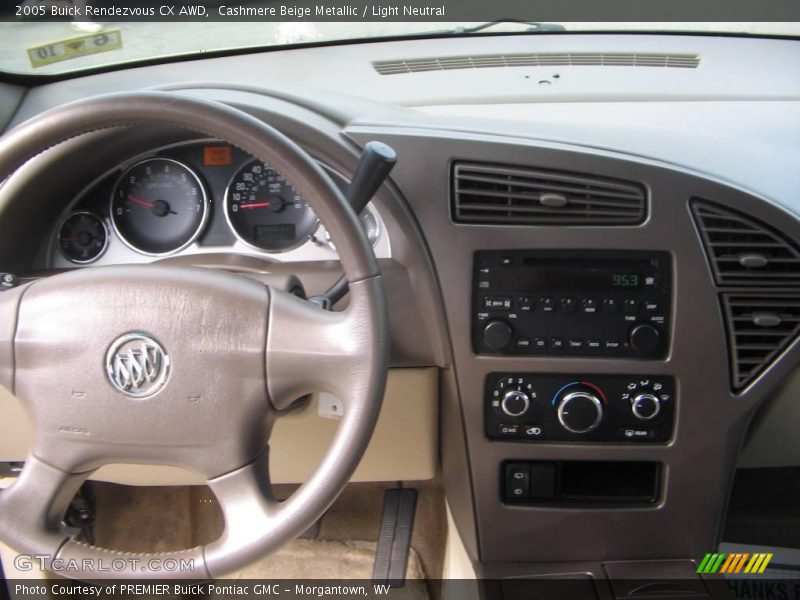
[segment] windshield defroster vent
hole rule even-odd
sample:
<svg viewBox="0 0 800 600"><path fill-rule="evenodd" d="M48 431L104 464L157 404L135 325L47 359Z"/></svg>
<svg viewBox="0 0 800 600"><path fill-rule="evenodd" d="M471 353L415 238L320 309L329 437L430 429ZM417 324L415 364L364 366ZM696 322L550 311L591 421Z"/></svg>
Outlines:
<svg viewBox="0 0 800 600"><path fill-rule="evenodd" d="M706 201L696 200L691 204L694 214L716 282L721 286L772 286L784 288L800 288L800 250L788 237L770 226L754 218Z"/></svg>
<svg viewBox="0 0 800 600"><path fill-rule="evenodd" d="M696 54L636 53L517 53L515 54L496 54L435 57L378 61L373 63L375 70L382 75L393 75L432 71L508 67L608 66L678 68L698 68L700 60Z"/></svg>
<svg viewBox="0 0 800 600"><path fill-rule="evenodd" d="M764 370L787 348L800 332L800 294L788 296L772 294L742 294L726 293L721 295L729 339L733 389L739 390L746 386Z"/></svg>
<svg viewBox="0 0 800 600"><path fill-rule="evenodd" d="M640 184L609 178L551 170L476 163L458 162L453 164L452 181L453 219L460 223L526 225L635 225L643 222L646 216L646 195L644 187Z"/></svg>

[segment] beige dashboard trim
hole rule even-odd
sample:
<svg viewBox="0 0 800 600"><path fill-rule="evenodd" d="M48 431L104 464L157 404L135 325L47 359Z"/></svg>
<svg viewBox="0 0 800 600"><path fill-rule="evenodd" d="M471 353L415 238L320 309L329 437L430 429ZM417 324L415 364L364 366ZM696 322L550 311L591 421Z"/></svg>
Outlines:
<svg viewBox="0 0 800 600"><path fill-rule="evenodd" d="M432 368L397 368L389 370L382 411L370 444L351 481L356 482L372 481L425 480L435 478L439 456L438 420L439 410L439 369ZM318 416L316 400L299 412L280 419L274 428L271 440L270 472L273 483L301 483L311 474L326 452L338 425L338 420ZM98 470L93 479L133 485L176 485L205 483L200 476L179 468L149 465L107 465ZM4 389L0 387L0 461L23 460L31 444L30 424L18 401Z"/></svg>

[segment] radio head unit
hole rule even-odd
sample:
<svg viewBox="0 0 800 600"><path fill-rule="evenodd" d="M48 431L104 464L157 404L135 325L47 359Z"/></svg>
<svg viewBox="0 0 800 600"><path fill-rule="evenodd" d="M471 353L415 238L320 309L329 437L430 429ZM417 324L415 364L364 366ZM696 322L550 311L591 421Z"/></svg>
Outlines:
<svg viewBox="0 0 800 600"><path fill-rule="evenodd" d="M480 251L475 254L473 281L473 344L475 352L488 354L597 356L663 358L668 350L671 289L671 260L668 252L612 251L607 250L515 251Z"/></svg>

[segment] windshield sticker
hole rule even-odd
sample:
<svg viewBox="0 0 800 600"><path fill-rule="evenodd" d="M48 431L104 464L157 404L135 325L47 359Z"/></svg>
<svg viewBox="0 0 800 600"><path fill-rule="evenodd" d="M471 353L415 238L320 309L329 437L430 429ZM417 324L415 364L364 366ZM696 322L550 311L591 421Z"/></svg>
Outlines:
<svg viewBox="0 0 800 600"><path fill-rule="evenodd" d="M113 29L97 33L88 34L46 44L30 47L26 50L32 67L36 68L51 64L92 54L114 50L122 49L122 38L120 29Z"/></svg>

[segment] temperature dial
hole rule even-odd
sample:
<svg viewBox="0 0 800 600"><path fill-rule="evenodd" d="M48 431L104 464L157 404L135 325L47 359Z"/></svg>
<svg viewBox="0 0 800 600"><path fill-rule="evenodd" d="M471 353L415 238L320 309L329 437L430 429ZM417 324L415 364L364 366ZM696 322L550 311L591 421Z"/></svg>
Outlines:
<svg viewBox="0 0 800 600"><path fill-rule="evenodd" d="M593 393L581 390L569 393L563 396L558 404L557 415L560 424L568 431L579 434L587 433L597 428L603 418L603 406L601 400Z"/></svg>

